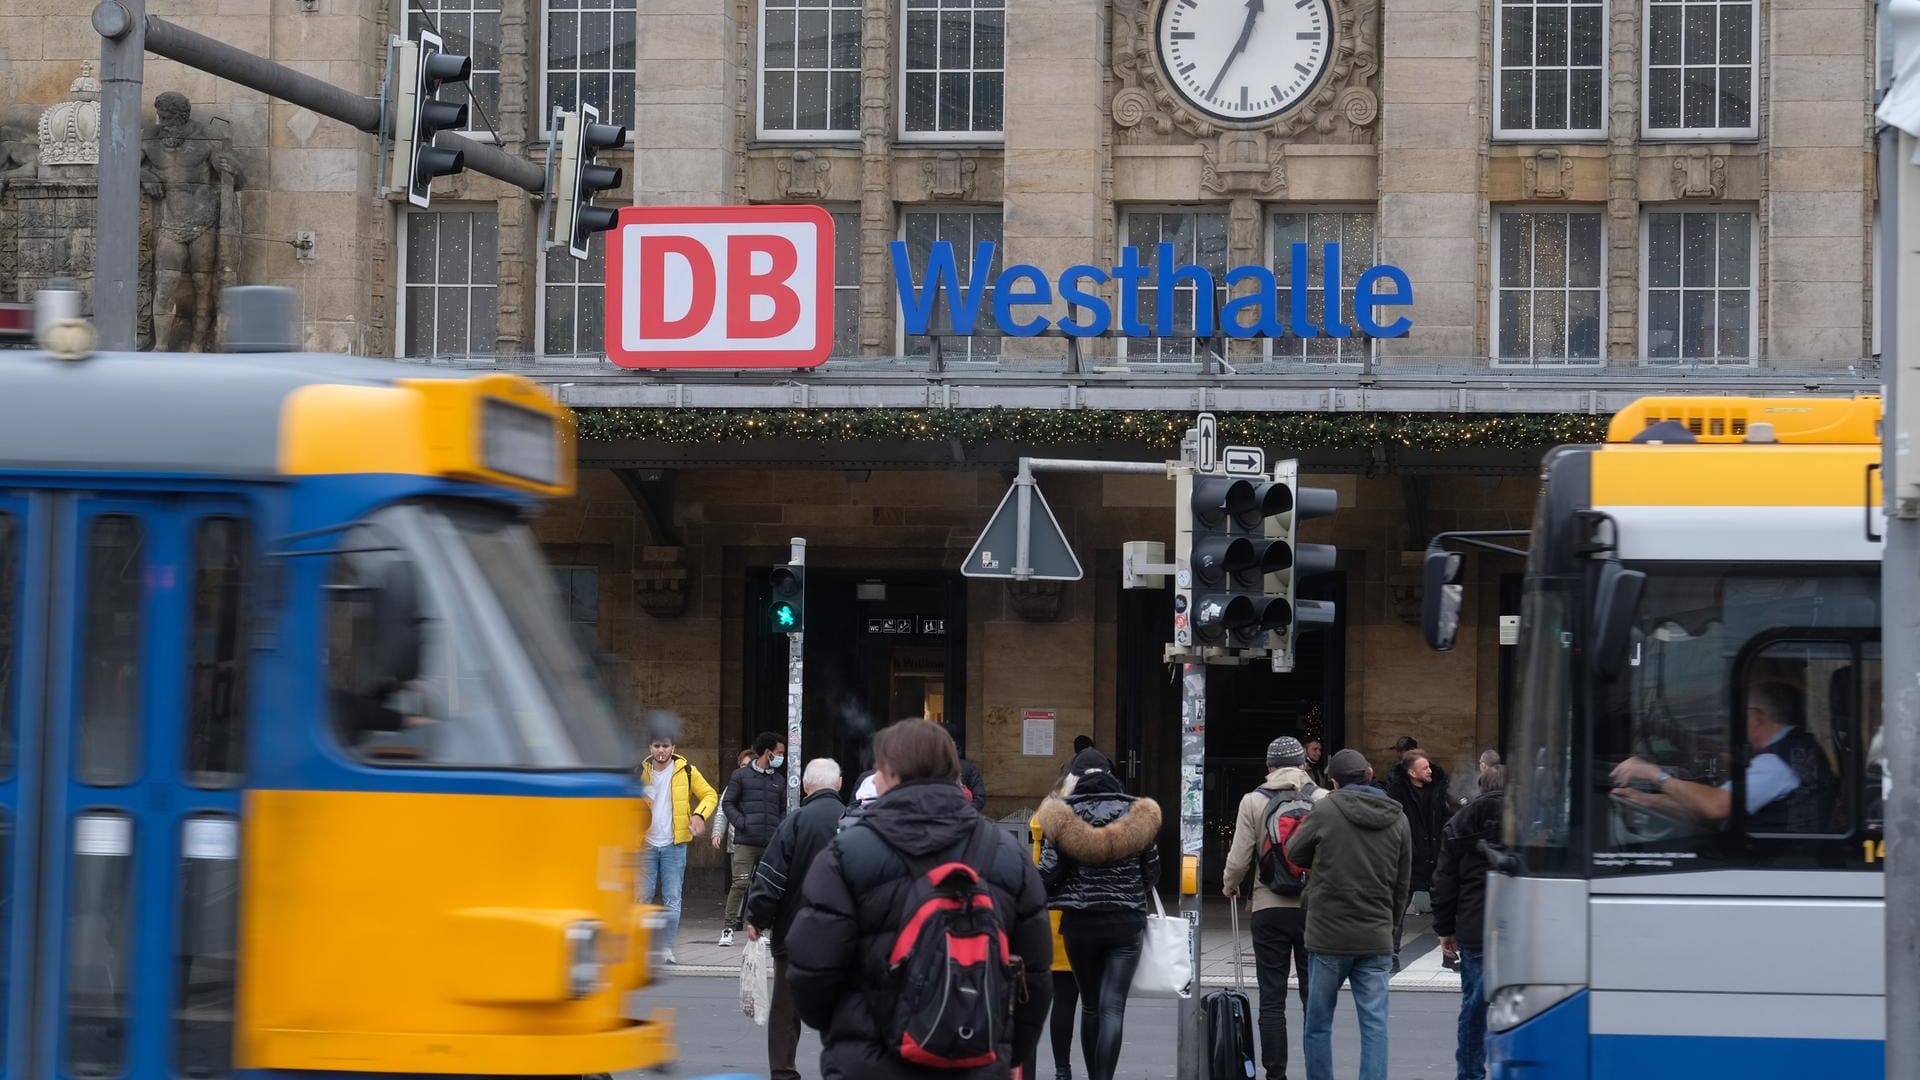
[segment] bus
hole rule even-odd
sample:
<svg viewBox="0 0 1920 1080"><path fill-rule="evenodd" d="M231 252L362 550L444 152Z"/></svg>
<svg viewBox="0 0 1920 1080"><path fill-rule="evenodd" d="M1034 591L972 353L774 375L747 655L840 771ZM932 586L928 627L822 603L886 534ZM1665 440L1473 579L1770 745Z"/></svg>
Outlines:
<svg viewBox="0 0 1920 1080"><path fill-rule="evenodd" d="M1441 534L1426 550L1424 628L1431 647L1451 649L1464 597L1464 549L1489 548L1526 558L1503 843L1490 847L1485 972L1492 1077L1884 1076L1883 757L1881 753L1879 398L1652 397L1612 417L1604 444L1560 447L1545 457L1533 526L1521 533Z"/></svg>
<svg viewBox="0 0 1920 1080"><path fill-rule="evenodd" d="M236 1074L594 1076L664 1064L674 1057L670 1009L632 1020L630 993L651 981L650 936L659 914L633 902L645 807L633 770L639 757L568 622L528 521L541 502L574 490L571 416L528 380L333 355L92 352L85 327L66 324L58 349L0 352L0 1077L212 1079Z"/></svg>

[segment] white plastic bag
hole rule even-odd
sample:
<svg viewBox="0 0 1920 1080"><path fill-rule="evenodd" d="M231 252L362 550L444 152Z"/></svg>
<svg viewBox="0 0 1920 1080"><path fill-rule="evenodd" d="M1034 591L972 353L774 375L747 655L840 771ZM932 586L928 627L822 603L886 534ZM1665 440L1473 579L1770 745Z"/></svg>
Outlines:
<svg viewBox="0 0 1920 1080"><path fill-rule="evenodd" d="M1132 983L1132 992L1140 995L1190 997L1192 992L1192 964L1190 948L1190 923L1180 915L1167 917L1156 890L1152 893L1155 913L1149 916L1142 943L1142 955Z"/></svg>
<svg viewBox="0 0 1920 1080"><path fill-rule="evenodd" d="M773 967L768 942L763 936L760 940L749 942L746 947L740 977L740 1003L744 1014L762 1028L768 1024L771 1005Z"/></svg>

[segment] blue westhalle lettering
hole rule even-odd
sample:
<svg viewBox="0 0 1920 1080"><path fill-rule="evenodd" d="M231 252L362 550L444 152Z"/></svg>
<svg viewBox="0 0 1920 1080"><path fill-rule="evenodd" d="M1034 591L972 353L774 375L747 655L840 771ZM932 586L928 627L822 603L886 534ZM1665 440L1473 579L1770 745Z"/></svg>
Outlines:
<svg viewBox="0 0 1920 1080"><path fill-rule="evenodd" d="M1134 337L1214 336L1216 332L1232 338L1322 337L1343 338L1359 334L1379 338L1402 337L1412 328L1405 315L1383 324L1377 320L1377 308L1413 304L1412 282L1400 268L1385 264L1370 266L1357 279L1350 312L1339 289L1327 287L1342 280L1341 244L1323 244L1320 276L1315 280L1310 272L1308 244L1292 243L1289 253L1289 301L1281 311L1279 280L1273 270L1261 265L1234 266L1220 277L1230 291L1251 283L1253 290L1224 302L1217 329L1211 304L1195 305L1192 327L1175 327L1176 287L1189 287L1206 296L1217 286L1212 272L1193 264L1177 264L1172 243L1157 244L1152 265L1140 262L1140 248L1123 247L1116 267L1077 264L1064 269L1056 281L1032 264L1009 265L989 282L995 244L979 242L964 282L950 241L935 241L919 277L910 262L906 242L894 240L889 247L907 334L926 334L939 304L947 310L953 335L971 335L985 314L999 331L1010 336L1035 336L1055 325L1049 318L1017 309L1051 305L1057 299L1077 309L1075 317L1058 321L1059 330L1073 337L1103 336L1118 323L1118 333ZM1308 293L1324 293L1326 302L1319 325L1308 316ZM1110 304L1094 290L1110 281L1118 285L1117 305ZM1151 310L1141 310L1141 287L1155 288Z"/></svg>

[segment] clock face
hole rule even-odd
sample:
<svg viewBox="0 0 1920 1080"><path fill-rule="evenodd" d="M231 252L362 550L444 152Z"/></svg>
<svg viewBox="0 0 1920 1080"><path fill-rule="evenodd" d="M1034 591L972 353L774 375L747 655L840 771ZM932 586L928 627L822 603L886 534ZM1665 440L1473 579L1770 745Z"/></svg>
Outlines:
<svg viewBox="0 0 1920 1080"><path fill-rule="evenodd" d="M1259 122L1275 117L1303 101L1324 75L1332 52L1333 17L1330 0L1164 0L1158 14L1156 37L1159 60L1173 88L1191 108L1212 118L1235 123Z"/></svg>

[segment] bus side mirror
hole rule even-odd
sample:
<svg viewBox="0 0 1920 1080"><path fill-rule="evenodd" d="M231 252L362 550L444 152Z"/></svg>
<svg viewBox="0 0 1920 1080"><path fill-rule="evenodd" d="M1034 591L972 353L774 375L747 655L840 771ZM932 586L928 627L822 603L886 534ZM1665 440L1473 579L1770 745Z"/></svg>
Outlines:
<svg viewBox="0 0 1920 1080"><path fill-rule="evenodd" d="M419 600L418 571L409 560L395 559L387 562L382 569L379 585L372 598L373 650L375 685L396 688L413 681L419 674L422 653L421 612Z"/></svg>
<svg viewBox="0 0 1920 1080"><path fill-rule="evenodd" d="M1646 573L1624 569L1616 560L1601 562L1590 631L1591 644L1590 657L1593 669L1602 679L1611 680L1619 676L1629 651L1634 616L1646 581Z"/></svg>
<svg viewBox="0 0 1920 1080"><path fill-rule="evenodd" d="M1423 629L1430 648L1440 652L1451 651L1454 646L1464 594L1462 581L1464 560L1461 554L1430 545L1426 552L1424 564Z"/></svg>

